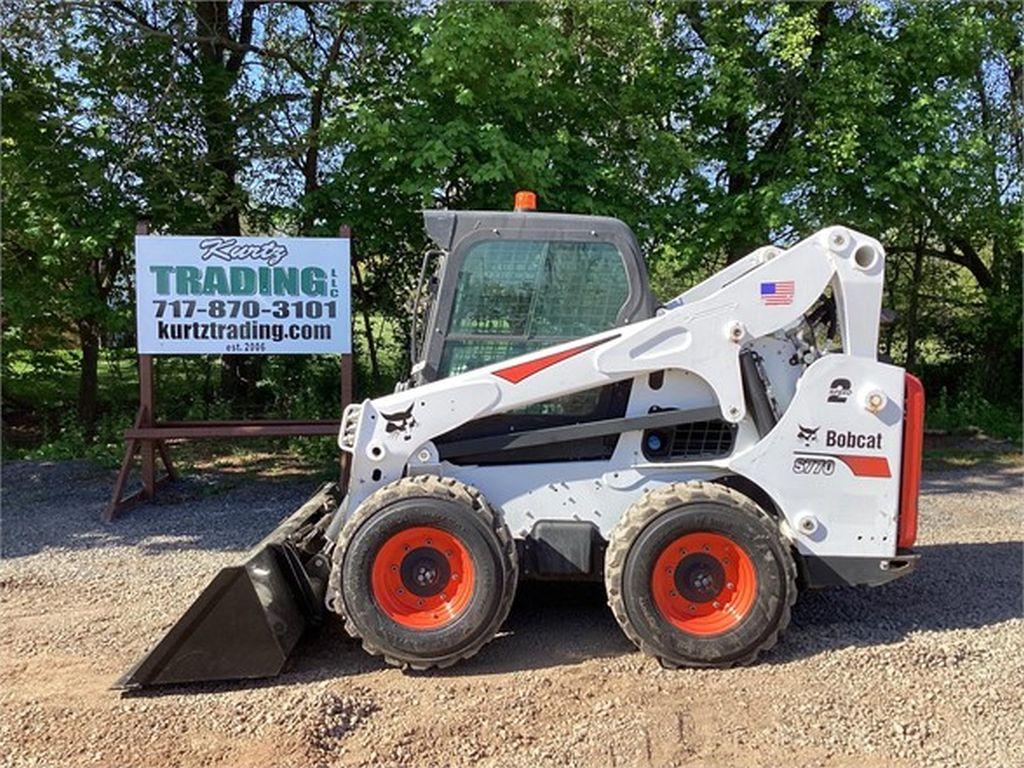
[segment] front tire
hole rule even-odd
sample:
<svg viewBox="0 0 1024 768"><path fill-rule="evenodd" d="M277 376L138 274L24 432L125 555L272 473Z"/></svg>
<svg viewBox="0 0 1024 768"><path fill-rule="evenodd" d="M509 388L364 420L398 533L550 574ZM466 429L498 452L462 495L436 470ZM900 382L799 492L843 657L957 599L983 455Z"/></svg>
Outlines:
<svg viewBox="0 0 1024 768"><path fill-rule="evenodd" d="M796 566L776 522L750 499L730 489L710 483L694 482L669 485L646 494L628 510L613 532L606 555L605 581L611 609L625 634L644 652L656 657L664 666L726 667L748 663L773 645L790 620L790 609L796 598Z"/></svg>
<svg viewBox="0 0 1024 768"><path fill-rule="evenodd" d="M394 665L418 670L449 666L478 652L497 632L511 608L518 577L515 544L501 516L477 490L450 478L425 475L405 478L388 485L371 495L345 524L335 551L331 585L340 593L347 632L362 641L364 649Z"/></svg>

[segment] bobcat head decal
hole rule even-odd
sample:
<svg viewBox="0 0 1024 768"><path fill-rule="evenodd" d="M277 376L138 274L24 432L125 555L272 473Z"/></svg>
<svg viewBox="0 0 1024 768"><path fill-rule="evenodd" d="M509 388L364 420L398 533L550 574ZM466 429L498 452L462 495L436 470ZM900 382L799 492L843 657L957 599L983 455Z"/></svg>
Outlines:
<svg viewBox="0 0 1024 768"><path fill-rule="evenodd" d="M401 412L390 414L384 413L380 414L387 420L386 428L387 435L401 435L404 440L410 440L412 430L418 423L413 416L413 412L414 404L410 404L408 408Z"/></svg>
<svg viewBox="0 0 1024 768"><path fill-rule="evenodd" d="M799 429L798 431L797 438L803 441L806 447L812 443L817 441L817 434L821 427L809 428L798 424Z"/></svg>

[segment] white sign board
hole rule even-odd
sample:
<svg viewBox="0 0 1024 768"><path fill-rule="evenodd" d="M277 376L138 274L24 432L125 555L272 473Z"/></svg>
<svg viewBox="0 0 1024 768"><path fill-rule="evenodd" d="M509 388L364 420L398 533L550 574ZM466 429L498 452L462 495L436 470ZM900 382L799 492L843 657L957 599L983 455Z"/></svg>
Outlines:
<svg viewBox="0 0 1024 768"><path fill-rule="evenodd" d="M220 236L137 236L136 241L136 279L137 345L139 354L290 354L345 353L351 352L350 240L339 238L224 237Z"/></svg>

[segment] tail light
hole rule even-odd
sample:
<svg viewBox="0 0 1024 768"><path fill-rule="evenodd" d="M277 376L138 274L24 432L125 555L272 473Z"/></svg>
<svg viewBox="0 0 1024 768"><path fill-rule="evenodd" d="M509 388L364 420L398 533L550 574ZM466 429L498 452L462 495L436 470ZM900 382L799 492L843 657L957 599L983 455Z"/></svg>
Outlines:
<svg viewBox="0 0 1024 768"><path fill-rule="evenodd" d="M922 465L925 401L925 393L921 381L907 372L905 379L903 442L899 512L897 538L897 549L912 547L917 537L918 505Z"/></svg>

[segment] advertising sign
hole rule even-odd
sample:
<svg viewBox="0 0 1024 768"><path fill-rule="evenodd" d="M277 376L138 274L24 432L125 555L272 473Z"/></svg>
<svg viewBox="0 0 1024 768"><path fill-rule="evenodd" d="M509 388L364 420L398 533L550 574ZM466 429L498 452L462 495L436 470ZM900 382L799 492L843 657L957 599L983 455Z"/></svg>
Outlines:
<svg viewBox="0 0 1024 768"><path fill-rule="evenodd" d="M350 240L342 238L303 238L196 236L136 236L136 296L138 353L143 354L310 354L351 352Z"/></svg>

